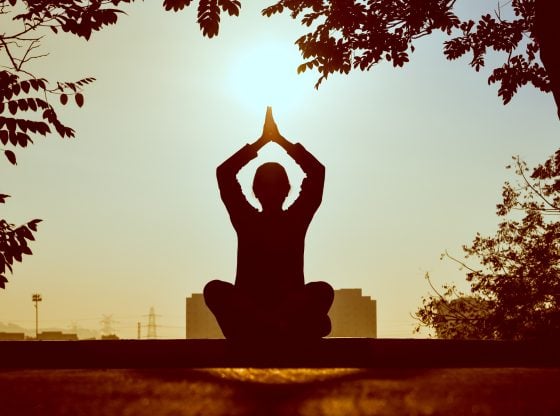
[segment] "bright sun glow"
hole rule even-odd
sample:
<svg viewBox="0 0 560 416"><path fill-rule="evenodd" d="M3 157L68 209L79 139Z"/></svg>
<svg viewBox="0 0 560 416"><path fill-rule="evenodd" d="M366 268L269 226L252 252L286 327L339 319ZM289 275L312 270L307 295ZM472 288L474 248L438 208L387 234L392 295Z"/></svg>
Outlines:
<svg viewBox="0 0 560 416"><path fill-rule="evenodd" d="M287 113L295 110L303 104L305 96L313 92L313 81L307 76L297 74L297 66L302 63L302 59L296 46L290 43L271 41L263 42L250 47L238 56L232 66L230 77L230 83L231 89L236 99L249 110L258 114L264 114L265 106L272 106L275 113Z"/></svg>

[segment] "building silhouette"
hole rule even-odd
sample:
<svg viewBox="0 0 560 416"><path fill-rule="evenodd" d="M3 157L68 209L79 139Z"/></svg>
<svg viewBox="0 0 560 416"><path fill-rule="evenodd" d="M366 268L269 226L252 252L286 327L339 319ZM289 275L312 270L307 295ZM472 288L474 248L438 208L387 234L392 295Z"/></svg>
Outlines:
<svg viewBox="0 0 560 416"><path fill-rule="evenodd" d="M329 312L332 328L329 337L360 337L377 338L376 300L371 299L371 297L362 295L362 289L352 289L339 289L335 290L334 300Z"/></svg>
<svg viewBox="0 0 560 416"><path fill-rule="evenodd" d="M362 289L339 289L335 290L334 300L329 313L332 329L328 337L358 337L377 338L377 330L376 301L367 296L362 296ZM186 298L186 339L203 338L214 339L225 338L214 316L206 305L202 294L196 293Z"/></svg>
<svg viewBox="0 0 560 416"><path fill-rule="evenodd" d="M186 298L186 339L201 338L225 338L214 316L207 306L206 306L203 294L196 293L191 296Z"/></svg>
<svg viewBox="0 0 560 416"><path fill-rule="evenodd" d="M22 332L0 332L0 341L18 341L25 340L25 334Z"/></svg>
<svg viewBox="0 0 560 416"><path fill-rule="evenodd" d="M46 340L67 341L78 340L77 334L73 333L64 333L61 331L43 331L38 334L37 340Z"/></svg>

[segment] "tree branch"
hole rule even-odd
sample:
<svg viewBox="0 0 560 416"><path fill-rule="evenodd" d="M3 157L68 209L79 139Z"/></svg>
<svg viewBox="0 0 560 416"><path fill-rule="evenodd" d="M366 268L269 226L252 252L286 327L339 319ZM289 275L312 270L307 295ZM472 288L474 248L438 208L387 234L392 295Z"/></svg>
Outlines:
<svg viewBox="0 0 560 416"><path fill-rule="evenodd" d="M13 66L13 68L17 70L17 66L16 62L9 49L9 47L5 40L5 38L1 37L0 36L0 41L2 44Z"/></svg>
<svg viewBox="0 0 560 416"><path fill-rule="evenodd" d="M522 164L520 160L519 156L517 156L516 161L519 173L528 187L547 205L552 208L552 210L560 212L560 207L557 206L552 203L540 192L531 184L524 173L523 165Z"/></svg>
<svg viewBox="0 0 560 416"><path fill-rule="evenodd" d="M28 58L28 54L33 50L38 48L40 47L36 44L38 43L42 40L43 36L40 37L32 40L27 49L24 55L21 59L17 59L20 61L19 65L17 69L19 71L24 63L29 62L30 60L48 56L50 54L46 53L41 55L32 56Z"/></svg>
<svg viewBox="0 0 560 416"><path fill-rule="evenodd" d="M473 269L464 262L450 255L446 249L443 255L443 256L447 257L453 261L457 263L468 270L474 273L477 273L481 271L479 270Z"/></svg>

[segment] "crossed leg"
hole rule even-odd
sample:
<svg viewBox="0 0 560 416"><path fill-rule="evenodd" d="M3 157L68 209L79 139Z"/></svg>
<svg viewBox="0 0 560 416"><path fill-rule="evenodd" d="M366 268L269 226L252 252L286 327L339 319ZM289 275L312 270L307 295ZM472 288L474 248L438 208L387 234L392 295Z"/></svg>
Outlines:
<svg viewBox="0 0 560 416"><path fill-rule="evenodd" d="M328 315L334 296L334 292L331 286L325 282L312 282L307 284L300 290L288 292L283 296L273 295L263 300L261 296L257 302L255 297L243 292L230 283L217 280L213 280L204 287L204 297L207 305L215 316L226 338L244 338L294 336L301 338L320 338L330 334L331 324ZM276 299L276 302L266 300Z"/></svg>

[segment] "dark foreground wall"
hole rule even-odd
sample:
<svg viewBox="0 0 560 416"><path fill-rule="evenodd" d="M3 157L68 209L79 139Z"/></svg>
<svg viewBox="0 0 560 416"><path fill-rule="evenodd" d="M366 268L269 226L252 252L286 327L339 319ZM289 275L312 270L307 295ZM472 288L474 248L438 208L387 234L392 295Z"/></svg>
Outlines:
<svg viewBox="0 0 560 416"><path fill-rule="evenodd" d="M292 367L318 368L323 367L387 368L481 367L560 367L560 341L538 342L473 341L397 339L337 338L310 342L282 342L268 343L255 341L251 343L235 343L225 340L124 340L90 341L10 341L0 342L0 368L144 368L269 367L287 368Z"/></svg>

